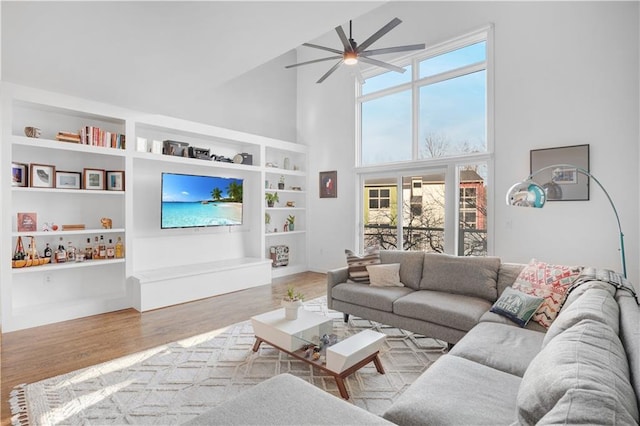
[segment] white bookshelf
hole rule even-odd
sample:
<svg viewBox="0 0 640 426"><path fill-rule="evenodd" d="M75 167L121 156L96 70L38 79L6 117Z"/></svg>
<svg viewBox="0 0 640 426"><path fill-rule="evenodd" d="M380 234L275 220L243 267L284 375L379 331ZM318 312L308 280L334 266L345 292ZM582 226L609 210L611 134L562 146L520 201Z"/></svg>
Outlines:
<svg viewBox="0 0 640 426"><path fill-rule="evenodd" d="M0 184L3 202L0 218L4 238L0 247L0 298L4 332L131 307L141 310L163 306L272 282L270 278L307 270L306 208L308 204L307 149L303 145L164 116L151 115L64 95L2 83L2 132ZM209 175L244 179L243 225L209 228L160 230L161 172ZM125 191L15 187L9 178L12 163L55 165L56 170L80 172L86 167L104 170L121 170L125 172ZM54 249L62 240L65 247L69 241L80 250L98 234L115 241L119 236L125 244L125 258L11 268L11 259L17 238L35 237L39 254L47 242ZM247 152L253 157L252 165L171 156L139 151L135 140L139 137L149 140L177 140L228 158ZM126 135L126 150L55 141L57 131L75 131L88 124ZM269 259L269 246L287 243L294 254L288 267L271 269ZM266 182L273 181L275 188L281 175L287 187L280 191L281 203L270 210L265 203ZM17 212L37 212L38 229L31 232L17 232ZM277 220L279 232L289 214L296 217L294 231L271 233L265 224L265 212ZM86 229L63 231L42 231L43 222L58 224L84 224ZM25 137L24 126L34 126L43 130L40 138ZM103 216L113 219L113 229L102 229L100 220ZM223 285L215 284L223 280L239 282ZM294 207L285 206L286 201L293 201ZM237 262L239 267L221 266ZM148 272L162 269L163 274Z"/></svg>

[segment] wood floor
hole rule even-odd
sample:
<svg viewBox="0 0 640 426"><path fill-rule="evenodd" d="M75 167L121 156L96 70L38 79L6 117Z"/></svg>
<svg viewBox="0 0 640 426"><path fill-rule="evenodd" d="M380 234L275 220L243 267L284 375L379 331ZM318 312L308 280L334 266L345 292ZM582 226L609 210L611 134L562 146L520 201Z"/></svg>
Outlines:
<svg viewBox="0 0 640 426"><path fill-rule="evenodd" d="M326 274L308 272L274 280L272 285L263 286L202 300L142 313L129 309L25 330L2 334L1 349L1 426L10 425L9 392L18 384L35 382L119 357L202 333L245 320L254 315L277 308L288 286L292 285L309 300L326 294Z"/></svg>

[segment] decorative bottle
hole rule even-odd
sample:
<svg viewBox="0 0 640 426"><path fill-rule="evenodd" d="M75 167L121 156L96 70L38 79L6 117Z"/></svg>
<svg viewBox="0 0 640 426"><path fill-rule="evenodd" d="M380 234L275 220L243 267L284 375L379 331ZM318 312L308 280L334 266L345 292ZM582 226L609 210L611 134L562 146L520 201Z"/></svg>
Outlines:
<svg viewBox="0 0 640 426"><path fill-rule="evenodd" d="M96 260L100 259L99 239L98 235L97 237L96 235L95 237L93 249L93 259Z"/></svg>
<svg viewBox="0 0 640 426"><path fill-rule="evenodd" d="M106 256L108 259L112 259L115 258L115 248L113 244L112 239L109 239L109 243L106 248Z"/></svg>
<svg viewBox="0 0 640 426"><path fill-rule="evenodd" d="M106 251L106 246L104 240L104 238L101 234L100 238L99 249L99 258L102 259L106 259L107 254Z"/></svg>
<svg viewBox="0 0 640 426"><path fill-rule="evenodd" d="M67 247L66 252L67 250L67 260L71 262L76 260L76 249L71 243L71 241L69 241Z"/></svg>
<svg viewBox="0 0 640 426"><path fill-rule="evenodd" d="M49 258L51 259L53 252L49 244L50 243L46 243L46 246L44 250L44 257Z"/></svg>
<svg viewBox="0 0 640 426"><path fill-rule="evenodd" d="M63 263L67 261L67 254L65 249L63 245L59 244L57 249L55 252L55 259L56 263Z"/></svg>
<svg viewBox="0 0 640 426"><path fill-rule="evenodd" d="M124 256L124 246L122 242L121 237L118 237L115 246L115 257L118 258L123 258Z"/></svg>
<svg viewBox="0 0 640 426"><path fill-rule="evenodd" d="M90 238L87 238L87 243L85 249L85 259L87 260L91 260L93 256L93 247L91 246L91 242Z"/></svg>

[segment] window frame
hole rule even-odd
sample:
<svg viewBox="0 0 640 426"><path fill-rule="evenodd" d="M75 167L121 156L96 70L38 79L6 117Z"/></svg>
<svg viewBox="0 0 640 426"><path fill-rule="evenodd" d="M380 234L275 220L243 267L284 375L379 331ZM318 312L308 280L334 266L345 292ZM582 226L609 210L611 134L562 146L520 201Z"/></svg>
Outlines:
<svg viewBox="0 0 640 426"><path fill-rule="evenodd" d="M486 201L489 208L486 217L487 239L487 255L493 255L494 251L494 122L494 36L493 25L488 25L472 32L431 46L419 54L408 55L390 62L401 67L411 65L412 81L364 95L360 83L355 80L356 94L356 119L354 180L357 184L356 213L357 222L356 247L363 249L364 237L363 206L365 181L375 176L392 175L399 177L408 173L428 173L432 171L445 169L445 207L445 227L445 253L457 254L457 243L459 232L460 179L459 168L464 166L485 163L487 167ZM463 154L444 157L419 159L419 94L420 87L475 72L486 69L486 152ZM362 165L362 107L362 103L408 89L412 92L412 159L400 162L371 165ZM486 57L484 61L471 64L433 76L429 76L419 79L419 63L429 58L482 41L486 42ZM365 79L386 72L386 70L372 69L362 73Z"/></svg>

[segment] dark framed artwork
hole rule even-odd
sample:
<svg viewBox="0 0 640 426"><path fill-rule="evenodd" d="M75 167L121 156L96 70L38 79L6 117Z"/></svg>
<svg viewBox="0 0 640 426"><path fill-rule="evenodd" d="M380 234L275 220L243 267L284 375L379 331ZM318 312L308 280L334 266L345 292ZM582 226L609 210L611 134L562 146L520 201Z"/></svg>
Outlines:
<svg viewBox="0 0 640 426"><path fill-rule="evenodd" d="M320 198L337 198L337 171L325 171L319 173L319 194Z"/></svg>
<svg viewBox="0 0 640 426"><path fill-rule="evenodd" d="M106 176L107 190L124 191L124 171L107 171Z"/></svg>
<svg viewBox="0 0 640 426"><path fill-rule="evenodd" d="M105 190L105 171L100 169L93 169L85 168L83 171L83 188L86 190Z"/></svg>
<svg viewBox="0 0 640 426"><path fill-rule="evenodd" d="M30 166L30 170L29 183L31 187L46 188L55 188L55 166L51 165L37 164L32 163Z"/></svg>
<svg viewBox="0 0 640 426"><path fill-rule="evenodd" d="M28 183L29 166L27 164L12 162L11 166L12 170L12 186L23 187L27 187Z"/></svg>
<svg viewBox="0 0 640 426"><path fill-rule="evenodd" d="M589 201L589 176L579 172L578 168L589 172L589 144L530 150L530 169L532 174L543 168L557 164L559 167L553 167L536 174L532 179L543 187L546 191L548 201Z"/></svg>

